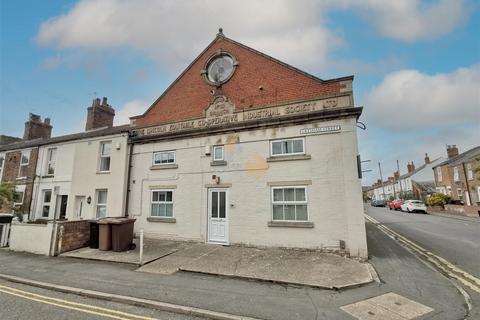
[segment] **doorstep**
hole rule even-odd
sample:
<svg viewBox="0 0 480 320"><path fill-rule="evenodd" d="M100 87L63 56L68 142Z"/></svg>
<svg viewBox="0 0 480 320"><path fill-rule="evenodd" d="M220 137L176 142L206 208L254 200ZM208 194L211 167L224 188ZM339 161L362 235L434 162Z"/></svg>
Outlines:
<svg viewBox="0 0 480 320"><path fill-rule="evenodd" d="M190 272L271 282L315 287L327 289L343 289L360 286L372 282L374 278L373 269L369 263L361 262L334 254L317 251L276 248L256 248L237 246L223 246L197 243L163 257L141 267L136 271L161 274L172 274L178 271Z"/></svg>

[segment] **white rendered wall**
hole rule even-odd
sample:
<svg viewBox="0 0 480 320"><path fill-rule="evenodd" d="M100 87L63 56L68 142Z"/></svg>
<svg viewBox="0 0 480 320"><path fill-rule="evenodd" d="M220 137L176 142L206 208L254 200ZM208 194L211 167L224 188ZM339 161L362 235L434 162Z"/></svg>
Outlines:
<svg viewBox="0 0 480 320"><path fill-rule="evenodd" d="M357 172L356 157L358 153L355 119L345 119L285 127L262 129L204 137L139 144L134 146L129 207L129 214L137 219L134 230L144 229L147 237L182 239L201 241L207 241L207 184L213 184L212 175L220 176L220 185L229 186L229 239L232 244L313 248L339 248L340 241L344 241L351 255L366 257L367 251L360 180ZM285 182L312 181L308 186L308 198L309 220L315 224L313 228L268 227L268 222L272 220L271 189L268 182ZM299 129L340 124L342 128L340 133L306 135L306 154L312 156L310 160L271 162L266 161L270 154L270 139L302 136ZM174 189L174 212L176 223L149 222L151 188ZM176 150L177 169L151 170L153 151ZM211 166L212 156L205 156L205 147L224 143L227 166Z"/></svg>

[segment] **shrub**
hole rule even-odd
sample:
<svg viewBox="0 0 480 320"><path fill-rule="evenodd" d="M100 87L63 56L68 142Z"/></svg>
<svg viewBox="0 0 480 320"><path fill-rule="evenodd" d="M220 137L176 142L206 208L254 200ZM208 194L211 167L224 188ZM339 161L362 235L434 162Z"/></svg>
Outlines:
<svg viewBox="0 0 480 320"><path fill-rule="evenodd" d="M441 193L434 193L429 197L427 198L426 202L428 206L442 206L442 207L449 202L450 198L447 196Z"/></svg>

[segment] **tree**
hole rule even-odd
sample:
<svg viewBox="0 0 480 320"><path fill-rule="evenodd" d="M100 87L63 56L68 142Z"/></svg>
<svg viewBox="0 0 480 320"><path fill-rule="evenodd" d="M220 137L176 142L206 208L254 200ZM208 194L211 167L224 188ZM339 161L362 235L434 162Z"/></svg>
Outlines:
<svg viewBox="0 0 480 320"><path fill-rule="evenodd" d="M450 198L447 196L441 193L434 193L426 199L426 202L428 206L442 206L442 207L449 202Z"/></svg>
<svg viewBox="0 0 480 320"><path fill-rule="evenodd" d="M13 200L15 192L15 186L9 182L5 182L0 184L0 208L1 208L11 203Z"/></svg>

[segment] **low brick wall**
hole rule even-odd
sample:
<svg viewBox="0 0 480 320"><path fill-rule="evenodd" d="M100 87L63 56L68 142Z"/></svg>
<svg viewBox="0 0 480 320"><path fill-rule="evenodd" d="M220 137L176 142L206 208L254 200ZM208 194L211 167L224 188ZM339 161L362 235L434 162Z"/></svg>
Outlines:
<svg viewBox="0 0 480 320"><path fill-rule="evenodd" d="M55 253L56 255L65 252L73 250L87 246L89 241L90 233L90 226L88 221L84 220L78 221L58 221L57 231L56 248ZM63 226L63 232L61 231Z"/></svg>
<svg viewBox="0 0 480 320"><path fill-rule="evenodd" d="M480 206L476 206L458 205L445 205L445 212L451 214L465 216L476 217L480 217Z"/></svg>

